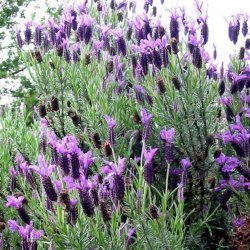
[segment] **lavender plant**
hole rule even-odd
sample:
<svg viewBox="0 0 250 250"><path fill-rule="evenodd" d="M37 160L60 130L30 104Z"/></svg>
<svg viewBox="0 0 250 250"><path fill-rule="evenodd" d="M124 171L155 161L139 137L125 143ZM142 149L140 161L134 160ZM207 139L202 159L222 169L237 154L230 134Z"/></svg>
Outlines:
<svg viewBox="0 0 250 250"><path fill-rule="evenodd" d="M19 135L14 129L18 124L12 124L13 129L9 132L10 118L5 118L3 141L11 137L13 143L3 153L4 171L9 177L5 192L3 206L13 207L4 212L10 230L21 235L8 236L8 227L4 236L6 247L21 245L22 249L131 249L198 249L202 246L213 248L233 245L248 244L247 234L240 243L237 237L238 229L247 230L250 221L246 215L249 207L248 188L250 175L248 167L249 136L248 127L248 101L249 69L246 61L249 51L248 40L237 58L233 58L229 67L219 73L213 60L204 47L209 41L208 15L199 2L195 1L198 16L194 19L188 19L184 9L174 9L170 11L168 27L164 27L157 15L153 1L144 1L144 14L137 14L135 2L113 1L109 2L86 1L78 5L64 4L59 18L51 18L45 23L36 24L26 20L24 29L18 27L16 36L19 54L26 66L30 76L37 89L39 104L34 113L33 125L26 132L24 120ZM246 36L248 18L245 14L235 16L229 23L229 39L236 45L240 34L240 22L243 18L242 36ZM227 227L226 233L219 238L223 227ZM224 133L228 121L229 129ZM152 8L153 16L149 14ZM241 200L236 204L235 199Z"/></svg>

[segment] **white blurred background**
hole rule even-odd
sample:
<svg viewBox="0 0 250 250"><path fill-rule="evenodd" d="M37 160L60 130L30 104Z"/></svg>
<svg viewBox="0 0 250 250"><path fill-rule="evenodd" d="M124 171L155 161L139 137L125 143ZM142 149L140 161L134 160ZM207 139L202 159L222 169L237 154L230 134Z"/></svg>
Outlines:
<svg viewBox="0 0 250 250"><path fill-rule="evenodd" d="M241 34L235 47L228 37L228 22L232 16L241 13L250 15L250 0L203 0L203 6L202 8L205 13L206 9L208 13L209 40L205 47L208 52L212 53L213 49L213 44L216 45L217 51L217 59L214 64L220 67L221 63L227 64L229 60L229 55L238 52L240 46L244 46L245 40ZM197 16L197 11L195 7L194 0L165 0L164 5L159 4L161 0L154 0L153 6L157 6L157 14L161 19L163 26L168 26L168 18L171 13L167 10L171 10L177 7L184 7L186 11L186 16L194 18ZM28 17L38 23L45 14L45 11L48 6L52 8L57 6L61 3L66 2L71 2L73 1L57 0L38 0L31 3L25 11L25 16ZM10 79L2 79L0 82L0 90L2 86L14 89L18 87L18 81L11 82ZM135 0L137 7L137 13L140 14L144 12L143 8L144 0ZM13 100L8 96L0 97L0 105L11 102ZM24 19L20 18L16 20L20 23L24 23ZM9 37L6 36L5 45L8 45ZM0 59L8 56L1 53ZM82 1L78 0L74 0L75 4Z"/></svg>

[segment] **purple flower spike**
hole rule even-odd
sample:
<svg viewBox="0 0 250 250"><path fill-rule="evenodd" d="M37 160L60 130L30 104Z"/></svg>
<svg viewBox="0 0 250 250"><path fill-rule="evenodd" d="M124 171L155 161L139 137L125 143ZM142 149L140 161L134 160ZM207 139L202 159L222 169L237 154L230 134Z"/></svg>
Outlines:
<svg viewBox="0 0 250 250"><path fill-rule="evenodd" d="M228 33L230 41L231 41L235 44L237 43L239 34L240 28L239 16L234 17L232 20L231 20L229 24Z"/></svg>
<svg viewBox="0 0 250 250"><path fill-rule="evenodd" d="M119 53L124 56L126 56L126 44L125 40L123 36L123 31L120 29L116 29L118 30L114 30L113 33L115 36L116 41L117 45L117 49L118 53Z"/></svg>
<svg viewBox="0 0 250 250"><path fill-rule="evenodd" d="M113 197L117 200L122 200L124 196L125 192L125 185L123 176L119 175L120 174L115 174L113 177L113 190L112 188L113 193Z"/></svg>
<svg viewBox="0 0 250 250"><path fill-rule="evenodd" d="M227 97L222 97L220 100L221 103L228 106L231 104L231 97L229 96L225 96Z"/></svg>
<svg viewBox="0 0 250 250"><path fill-rule="evenodd" d="M26 28L24 33L25 37L25 40L28 45L30 44L31 40L31 28L32 22L30 21L26 21L25 26Z"/></svg>
<svg viewBox="0 0 250 250"><path fill-rule="evenodd" d="M76 146L75 146L71 148L70 158L71 164L71 168L72 172L71 173L72 178L76 180L77 179L79 179L80 175L80 168L79 153L78 155L79 151L79 148Z"/></svg>
<svg viewBox="0 0 250 250"><path fill-rule="evenodd" d="M14 232L19 230L19 226L17 222L18 221L12 220L8 220L8 225L11 232Z"/></svg>
<svg viewBox="0 0 250 250"><path fill-rule="evenodd" d="M34 242L38 240L44 235L44 231L42 230L40 230L32 229L30 233L30 236L31 242Z"/></svg>
<svg viewBox="0 0 250 250"><path fill-rule="evenodd" d="M27 161L23 163L21 163L20 168L21 170L24 174L27 180L33 189L36 189L36 185L35 180L32 174L30 173L29 168L28 162Z"/></svg>
<svg viewBox="0 0 250 250"><path fill-rule="evenodd" d="M109 135L109 142L112 147L114 147L115 143L115 137L114 128L116 125L116 121L108 116L109 115L105 115L104 117L108 125Z"/></svg>
<svg viewBox="0 0 250 250"><path fill-rule="evenodd" d="M152 114L148 115L146 109L142 108L144 109L141 109L141 118L143 126L143 130L142 137L143 141L147 141L149 136L151 127L150 126L151 121L153 116Z"/></svg>
<svg viewBox="0 0 250 250"><path fill-rule="evenodd" d="M73 60L76 64L80 59L79 57L81 53L80 48L80 43L75 43L75 44L71 46L71 48L73 52Z"/></svg>
<svg viewBox="0 0 250 250"><path fill-rule="evenodd" d="M59 164L61 169L64 176L66 176L70 174L70 169L69 160L68 153L66 149L63 148L65 147L59 147L58 149L60 153L60 157Z"/></svg>
<svg viewBox="0 0 250 250"><path fill-rule="evenodd" d="M57 199L57 194L55 190L50 177L54 171L55 167L55 165L51 165L48 167L42 155L39 155L38 158L38 162L39 166L30 166L30 168L40 175L43 187L44 187L45 192L50 200L52 201L56 201Z"/></svg>
<svg viewBox="0 0 250 250"><path fill-rule="evenodd" d="M204 19L200 17L201 18L199 18L202 23L201 28L201 36L203 39L203 43L201 44L205 45L208 41L209 29L208 30L207 20L208 16L206 14L206 17Z"/></svg>
<svg viewBox="0 0 250 250"><path fill-rule="evenodd" d="M164 129L162 130L160 136L161 134L161 139L166 143L171 143L173 142L173 138L175 134L175 130L176 129L172 128L169 130Z"/></svg>
<svg viewBox="0 0 250 250"><path fill-rule="evenodd" d="M231 172L233 171L238 167L239 163L238 159L234 157L229 157L225 156L222 152L220 155L220 156L215 159L215 162L219 165L221 166L221 171L224 172Z"/></svg>
<svg viewBox="0 0 250 250"><path fill-rule="evenodd" d="M144 104L144 95L145 91L143 87L141 85L138 85L134 86L135 93L137 102L140 104Z"/></svg>
<svg viewBox="0 0 250 250"><path fill-rule="evenodd" d="M13 193L15 189L16 185L16 172L14 168L15 167L11 167L9 170L9 171L11 175L10 187L10 191Z"/></svg>
<svg viewBox="0 0 250 250"><path fill-rule="evenodd" d="M104 117L108 125L109 129L111 129L115 127L116 123L116 121L108 116L109 115L105 115Z"/></svg>
<svg viewBox="0 0 250 250"><path fill-rule="evenodd" d="M70 12L72 19L72 28L74 31L77 30L78 25L77 20L77 12L73 9L71 9Z"/></svg>
<svg viewBox="0 0 250 250"><path fill-rule="evenodd" d="M84 18L85 32L84 36L85 40L86 45L87 44L89 43L92 36L92 25L94 21L94 19L88 15L85 15Z"/></svg>
<svg viewBox="0 0 250 250"><path fill-rule="evenodd" d="M154 173L152 161L158 149L156 148L149 151L147 151L144 147L143 152L143 154L146 161L145 163L144 172L144 178L147 184L150 186L153 184L154 178Z"/></svg>
<svg viewBox="0 0 250 250"><path fill-rule="evenodd" d="M35 172L41 176L51 176L55 169L55 165L51 165L48 167L45 161L43 156L41 155L39 155L38 158L38 165L40 166L36 166L32 165L29 167L35 171Z"/></svg>
<svg viewBox="0 0 250 250"><path fill-rule="evenodd" d="M56 32L57 32L55 27L55 23L53 19L54 18L50 18L48 21L48 25L50 29L50 39L53 45L55 45L56 41Z"/></svg>
<svg viewBox="0 0 250 250"><path fill-rule="evenodd" d="M79 196L81 205L84 212L86 216L91 217L94 215L94 203L92 198L89 192L89 188L88 187L84 187L79 189L78 190ZM85 179L81 180L84 182L83 185L87 185L87 181Z"/></svg>
<svg viewBox="0 0 250 250"><path fill-rule="evenodd" d="M71 199L70 202L71 206L69 218L71 224L75 225L77 221L78 217L78 216L77 201L78 203L77 199Z"/></svg>
<svg viewBox="0 0 250 250"><path fill-rule="evenodd" d="M185 170L189 168L190 166L191 168L191 163L189 159L190 158L184 158L186 159L182 159L180 163L183 169Z"/></svg>
<svg viewBox="0 0 250 250"><path fill-rule="evenodd" d="M244 16L243 14L243 18L242 31L243 36L246 37L246 36L248 32L248 24L247 24L249 17L246 13Z"/></svg>
<svg viewBox="0 0 250 250"><path fill-rule="evenodd" d="M169 130L163 129L161 132L161 138L165 143L165 158L167 163L170 164L173 162L174 158L174 154L173 149L174 151L173 144L173 138L175 134L175 130L176 129L172 128Z"/></svg>
<svg viewBox="0 0 250 250"><path fill-rule="evenodd" d="M125 187L124 178L122 175L125 170L125 158L119 158L118 161L118 169L116 166L113 162L104 161L107 165L101 168L102 173L107 174L107 177L110 183L110 186L112 190L112 195L115 200L122 200L124 196L125 192Z"/></svg>
<svg viewBox="0 0 250 250"><path fill-rule="evenodd" d="M57 191L59 194L62 190L62 184L60 180L54 180L54 184Z"/></svg>
<svg viewBox="0 0 250 250"><path fill-rule="evenodd" d="M157 148L152 149L149 151L147 151L144 147L143 152L143 154L146 161L146 164L151 163L152 163L153 158L158 150Z"/></svg>
<svg viewBox="0 0 250 250"><path fill-rule="evenodd" d="M63 52L65 60L67 63L70 63L71 59L71 55L69 50L68 47L68 43L63 37L62 41L63 39Z"/></svg>
<svg viewBox="0 0 250 250"><path fill-rule="evenodd" d="M29 224L30 224L30 218L27 212L23 206L23 202L24 198L23 196L20 196L17 198L13 196L8 196L6 206L9 207L13 207L17 209L18 214L24 223Z"/></svg>
<svg viewBox="0 0 250 250"><path fill-rule="evenodd" d="M182 181L181 181L184 187L185 186L186 186L187 181L187 177L188 169L189 168L191 167L191 163L189 159L190 158L184 158L186 159L182 159L180 163L182 167Z"/></svg>
<svg viewBox="0 0 250 250"><path fill-rule="evenodd" d="M170 34L171 38L175 38L178 42L179 40L179 27L178 16L176 10L175 8L175 10L171 12L170 21Z"/></svg>
<svg viewBox="0 0 250 250"><path fill-rule="evenodd" d="M6 206L9 207L13 207L17 209L21 207L22 207L23 202L24 198L23 196L19 196L17 199L15 196L9 196L8 195L7 200Z"/></svg>
<svg viewBox="0 0 250 250"><path fill-rule="evenodd" d="M47 32L44 32L44 36L43 47L45 52L47 52L49 48L49 40L48 36L49 36Z"/></svg>
<svg viewBox="0 0 250 250"><path fill-rule="evenodd" d="M21 245L21 249L24 250L33 250L37 249L37 241L44 235L44 231L42 230L38 230L33 228L32 225L33 224L31 221L31 224L24 227L19 225L16 221L12 220L8 220L8 224L11 232L18 232L21 237L22 240Z"/></svg>
<svg viewBox="0 0 250 250"><path fill-rule="evenodd" d="M23 45L23 42L21 36L21 30L20 26L16 26L16 36L18 47L21 49Z"/></svg>
<svg viewBox="0 0 250 250"><path fill-rule="evenodd" d="M92 151L88 151L88 152L84 154L81 156L80 157L80 161L83 168L84 174L87 179L88 177L89 167L91 166L94 161L94 157L92 157Z"/></svg>
<svg viewBox="0 0 250 250"><path fill-rule="evenodd" d="M135 228L129 227L128 226L126 238L126 244L125 242L126 249L130 249L129 248L132 242L132 238L135 233Z"/></svg>
<svg viewBox="0 0 250 250"><path fill-rule="evenodd" d="M59 159L57 144L58 143L57 140L56 134L52 131L48 131L48 143L51 149L52 160L52 164L54 164L58 165L59 163Z"/></svg>
<svg viewBox="0 0 250 250"><path fill-rule="evenodd" d="M41 46L42 36L42 26L39 24L35 24L35 33L34 42L36 46Z"/></svg>

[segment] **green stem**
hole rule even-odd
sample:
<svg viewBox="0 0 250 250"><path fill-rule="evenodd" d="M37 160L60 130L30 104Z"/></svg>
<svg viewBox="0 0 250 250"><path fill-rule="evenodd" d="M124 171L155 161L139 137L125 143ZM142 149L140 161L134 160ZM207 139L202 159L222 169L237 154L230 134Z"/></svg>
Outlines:
<svg viewBox="0 0 250 250"><path fill-rule="evenodd" d="M152 199L151 186L148 185L149 197L150 204L153 204Z"/></svg>
<svg viewBox="0 0 250 250"><path fill-rule="evenodd" d="M205 112L204 100L204 96L203 95L201 82L200 69L198 72L199 81L200 97L202 112L201 110L201 115L203 120L205 133L205 139L207 136L207 124Z"/></svg>
<svg viewBox="0 0 250 250"><path fill-rule="evenodd" d="M165 195L167 198L168 190L168 183L169 177L170 165L168 162L167 167L166 179L166 183L165 186L166 184L165 189Z"/></svg>

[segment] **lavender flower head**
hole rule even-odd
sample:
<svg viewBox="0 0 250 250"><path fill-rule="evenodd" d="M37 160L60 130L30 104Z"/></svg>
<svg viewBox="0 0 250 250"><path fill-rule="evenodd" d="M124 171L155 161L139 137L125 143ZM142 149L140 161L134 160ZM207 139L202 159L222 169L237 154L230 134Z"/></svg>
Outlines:
<svg viewBox="0 0 250 250"><path fill-rule="evenodd" d="M15 189L16 183L16 176L17 174L14 168L15 167L10 167L9 171L11 175L10 187L10 191L13 193Z"/></svg>
<svg viewBox="0 0 250 250"><path fill-rule="evenodd" d="M126 56L126 44L125 40L123 36L123 30L121 29L116 29L118 30L113 30L113 32L112 32L115 36L116 41L117 45L117 49L118 53L119 53L123 56Z"/></svg>
<svg viewBox="0 0 250 250"><path fill-rule="evenodd" d="M43 156L41 155L39 155L38 158L38 166L32 165L31 164L30 169L34 170L34 171L42 177L49 176L51 176L55 169L55 165L46 166L48 165L46 163Z"/></svg>
<svg viewBox="0 0 250 250"><path fill-rule="evenodd" d="M79 42L74 44L71 46L72 53L73 51L73 60L76 64L80 59L79 57L81 53L80 48L80 44Z"/></svg>
<svg viewBox="0 0 250 250"><path fill-rule="evenodd" d="M30 166L31 170L32 168L36 173L40 175L42 183L43 186L46 194L51 201L56 201L57 199L57 194L55 190L50 177L54 171L55 169L55 165L53 165L47 166L47 165L42 155L39 155L38 158L38 165L40 166L33 166L35 165Z"/></svg>
<svg viewBox="0 0 250 250"><path fill-rule="evenodd" d="M23 42L21 36L21 28L18 24L16 27L16 36L18 47L21 49L23 45Z"/></svg>
<svg viewBox="0 0 250 250"><path fill-rule="evenodd" d="M89 168L93 163L95 158L92 156L92 152L91 150L86 153L81 155L80 156L79 158L81 166L83 171L83 175L84 174L86 178L88 178L88 174Z"/></svg>
<svg viewBox="0 0 250 250"><path fill-rule="evenodd" d="M248 32L248 24L247 24L249 17L246 13L244 16L243 14L243 18L242 31L243 36L246 37L246 36Z"/></svg>
<svg viewBox="0 0 250 250"><path fill-rule="evenodd" d="M42 38L42 25L40 24L35 24L35 31L34 42L36 46L41 46Z"/></svg>
<svg viewBox="0 0 250 250"><path fill-rule="evenodd" d="M126 158L119 158L118 161L118 166L117 166L112 162L105 161L105 162L107 165L101 168L102 173L107 174L109 180L112 188L112 193L115 200L122 200L124 196L125 192L125 184L124 179L122 175L125 170L125 164Z"/></svg>
<svg viewBox="0 0 250 250"><path fill-rule="evenodd" d="M152 162L153 158L158 150L157 148L152 149L149 151L147 151L144 147L143 149L143 153L145 160L144 174L144 178L147 184L150 186L153 184L154 178L154 173L153 166Z"/></svg>
<svg viewBox="0 0 250 250"><path fill-rule="evenodd" d="M25 224L30 224L30 218L27 212L23 206L24 197L23 196L19 196L17 199L15 196L8 196L6 206L9 207L13 207L17 210L18 214L22 220Z"/></svg>
<svg viewBox="0 0 250 250"><path fill-rule="evenodd" d="M231 41L235 44L237 43L240 29L239 15L235 16L234 16L229 23L228 32L229 37L230 41Z"/></svg>
<svg viewBox="0 0 250 250"><path fill-rule="evenodd" d="M171 12L170 21L170 26L169 24L170 30L170 36L171 38L175 38L177 41L178 43L179 39L179 27L178 16L176 8L175 10Z"/></svg>
<svg viewBox="0 0 250 250"><path fill-rule="evenodd" d="M191 167L192 164L191 163L189 159L190 158L184 158L186 159L182 159L180 163L182 167L183 170L187 170L190 166Z"/></svg>
<svg viewBox="0 0 250 250"><path fill-rule="evenodd" d="M143 128L142 138L145 143L148 139L150 132L151 127L150 126L151 121L153 117L153 115L151 114L148 115L146 109L144 108L142 109L141 110L141 117Z"/></svg>
<svg viewBox="0 0 250 250"><path fill-rule="evenodd" d="M7 200L6 206L9 207L13 207L17 209L20 209L18 208L22 207L23 201L24 201L24 197L23 196L19 196L17 199L15 196L9 196L8 195Z"/></svg>
<svg viewBox="0 0 250 250"><path fill-rule="evenodd" d="M183 187L186 186L187 181L187 177L188 169L189 168L191 167L191 163L189 159L190 158L184 158L186 159L182 159L180 163L182 167L182 182L181 180Z"/></svg>
<svg viewBox="0 0 250 250"><path fill-rule="evenodd" d="M30 21L26 21L25 24L26 29L25 29L24 33L25 37L25 41L27 44L28 45L30 44L31 40L31 28L32 22Z"/></svg>
<svg viewBox="0 0 250 250"><path fill-rule="evenodd" d="M160 134L161 135L161 139L166 143L167 143L171 144L173 141L173 140L175 133L175 129L173 128L169 129L170 130L163 129Z"/></svg>
<svg viewBox="0 0 250 250"><path fill-rule="evenodd" d="M167 163L170 164L172 163L174 159L173 144L173 139L175 134L175 130L176 129L172 128L169 130L163 129L160 134L161 138L165 143L165 158Z"/></svg>
<svg viewBox="0 0 250 250"><path fill-rule="evenodd" d="M70 49L69 51L68 47L68 43L66 39L62 38L63 43L62 44L63 48L63 52L65 60L67 63L70 63L71 59Z"/></svg>
<svg viewBox="0 0 250 250"><path fill-rule="evenodd" d="M55 45L56 41L56 32L55 23L53 18L50 18L47 23L47 24L50 29L50 39L53 45Z"/></svg>
<svg viewBox="0 0 250 250"><path fill-rule="evenodd" d="M233 157L229 157L225 156L222 152L219 157L215 159L215 162L223 168L220 169L224 172L231 172L235 170L238 166L239 164L239 160L237 158Z"/></svg>
<svg viewBox="0 0 250 250"><path fill-rule="evenodd" d="M115 144L115 135L114 128L116 125L116 121L113 119L109 117L111 116L105 115L104 117L108 125L109 141L110 144L113 148Z"/></svg>
<svg viewBox="0 0 250 250"><path fill-rule="evenodd" d="M33 228L30 233L30 236L31 244L36 242L37 241L44 235L44 231L42 230L38 230Z"/></svg>
<svg viewBox="0 0 250 250"><path fill-rule="evenodd" d="M8 220L8 222L9 228L11 232L18 232L20 235L22 239L21 246L22 244L22 250L37 249L37 247L36 242L44 235L44 231L42 230L38 230L33 228L32 223L32 221L30 225L26 225L25 227L21 226L14 220ZM30 244L30 248L29 246Z"/></svg>

